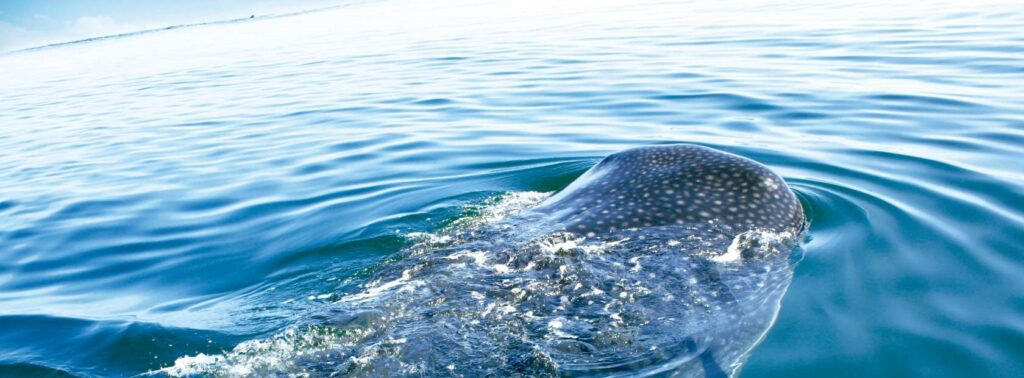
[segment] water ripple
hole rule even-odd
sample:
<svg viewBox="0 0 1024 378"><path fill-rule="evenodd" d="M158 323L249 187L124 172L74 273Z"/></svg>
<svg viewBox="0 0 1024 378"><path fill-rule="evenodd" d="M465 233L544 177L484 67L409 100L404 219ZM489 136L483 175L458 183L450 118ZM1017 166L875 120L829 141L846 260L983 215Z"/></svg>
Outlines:
<svg viewBox="0 0 1024 378"><path fill-rule="evenodd" d="M750 157L778 170L797 191L812 222L808 247L775 325L743 370L743 376L1024 376L1024 309L1019 241L1024 239L1024 141L1023 8L1013 1L958 2L858 1L677 2L648 0L626 4L570 2L538 5L403 0L365 3L290 16L190 26L111 37L0 55L0 304L0 375L106 376L136 374L170 365L180 356L218 352L306 321L327 299L365 282L368 270L409 245L399 234L440 231L500 193L559 190L605 155L630 146L682 142L697 143Z"/></svg>

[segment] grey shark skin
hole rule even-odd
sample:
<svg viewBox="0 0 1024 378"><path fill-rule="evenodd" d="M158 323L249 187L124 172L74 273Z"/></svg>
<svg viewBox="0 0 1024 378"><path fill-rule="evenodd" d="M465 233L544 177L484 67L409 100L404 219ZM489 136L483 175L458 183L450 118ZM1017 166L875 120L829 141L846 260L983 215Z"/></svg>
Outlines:
<svg viewBox="0 0 1024 378"><path fill-rule="evenodd" d="M805 221L799 202L780 177L754 161L693 144L633 148L608 156L566 188L534 207L495 223L470 225L420 242L372 270L363 281L338 290L335 300L313 313L310 322L264 340L243 344L222 356L186 359L163 371L169 375L231 375L239 370L259 375L355 376L580 376L728 377L737 375L744 361L775 321L781 299L790 282Z"/></svg>
<svg viewBox="0 0 1024 378"><path fill-rule="evenodd" d="M622 229L680 224L701 224L710 221L738 233L757 229L776 232L798 229L805 221L800 203L782 179L766 167L749 159L697 145L679 144L633 148L610 155L555 196L546 201L536 209L564 223L567 230L592 236Z"/></svg>

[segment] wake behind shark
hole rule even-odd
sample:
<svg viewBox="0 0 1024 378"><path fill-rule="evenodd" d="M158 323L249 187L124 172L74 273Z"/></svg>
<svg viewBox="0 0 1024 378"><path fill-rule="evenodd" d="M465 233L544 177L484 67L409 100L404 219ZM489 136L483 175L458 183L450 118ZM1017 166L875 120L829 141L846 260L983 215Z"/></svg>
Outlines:
<svg viewBox="0 0 1024 378"><path fill-rule="evenodd" d="M799 201L780 177L755 161L692 144L633 148L607 157L559 193L530 208L498 222L460 227L440 237L428 238L374 269L370 278L319 311L313 321L267 339L244 342L225 355L184 357L158 373L169 375L448 376L640 376L723 377L737 374L746 357L772 326L799 255L796 251L806 223Z"/></svg>

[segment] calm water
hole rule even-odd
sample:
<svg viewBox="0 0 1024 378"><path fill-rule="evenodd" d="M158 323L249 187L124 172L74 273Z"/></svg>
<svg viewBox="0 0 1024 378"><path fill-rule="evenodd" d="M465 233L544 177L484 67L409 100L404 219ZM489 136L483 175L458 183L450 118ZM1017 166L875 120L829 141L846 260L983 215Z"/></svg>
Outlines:
<svg viewBox="0 0 1024 378"><path fill-rule="evenodd" d="M409 233L434 232L503 194L557 191L607 154L632 146L689 141L759 160L783 175L807 206L811 236L774 326L743 369L742 376L1024 376L1024 22L1024 6L1012 3L835 2L831 5L638 2L626 4L443 4L400 0L368 3L294 16L181 28L0 55L0 376L130 376L173 365L179 357L222 353L245 341L278 335L328 303L362 272L409 246Z"/></svg>

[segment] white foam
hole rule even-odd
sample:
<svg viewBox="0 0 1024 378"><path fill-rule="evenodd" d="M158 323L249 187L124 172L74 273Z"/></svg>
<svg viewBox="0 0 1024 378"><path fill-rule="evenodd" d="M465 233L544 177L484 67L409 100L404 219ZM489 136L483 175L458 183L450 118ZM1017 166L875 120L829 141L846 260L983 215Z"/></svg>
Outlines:
<svg viewBox="0 0 1024 378"><path fill-rule="evenodd" d="M423 232L412 232L405 234L405 237L412 240L424 243L435 245L442 244L446 244L452 241L452 237L448 235L440 235L431 233Z"/></svg>
<svg viewBox="0 0 1024 378"><path fill-rule="evenodd" d="M481 204L468 205L467 208L477 214L457 220L453 223L453 228L458 228L477 227L483 225L496 223L509 217L520 213L527 209L533 207L549 197L551 193L531 191L526 191L522 192L510 192L488 200Z"/></svg>
<svg viewBox="0 0 1024 378"><path fill-rule="evenodd" d="M208 371L214 366L220 363L224 360L224 356L212 356L201 353L194 356L188 356L177 358L174 365L160 370L173 377L179 377L197 374Z"/></svg>
<svg viewBox="0 0 1024 378"><path fill-rule="evenodd" d="M713 257L712 260L716 262L723 263L738 261L742 256L742 251L753 246L753 241L759 242L760 248L765 253L771 252L773 246L793 240L796 236L796 233L792 231L776 232L761 230L755 230L742 233L734 238L727 249L726 253Z"/></svg>
<svg viewBox="0 0 1024 378"><path fill-rule="evenodd" d="M369 288L363 292L343 297L340 301L349 302L361 302L374 299L385 293L392 292L406 292L414 290L415 288L424 284L424 282L417 280L412 280L412 275L411 270L407 269L402 274L400 278Z"/></svg>

